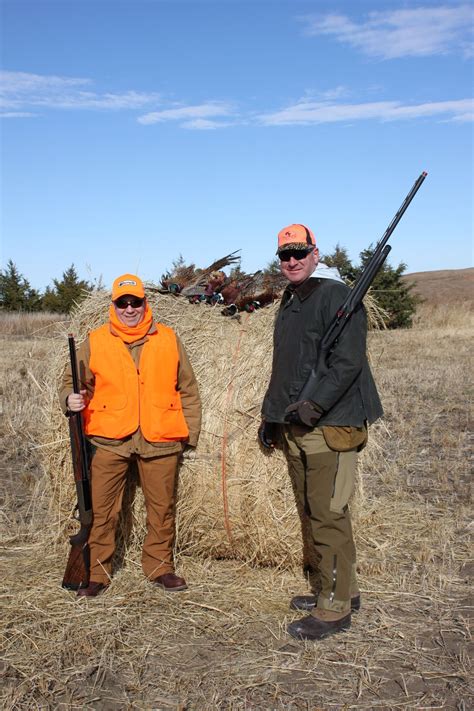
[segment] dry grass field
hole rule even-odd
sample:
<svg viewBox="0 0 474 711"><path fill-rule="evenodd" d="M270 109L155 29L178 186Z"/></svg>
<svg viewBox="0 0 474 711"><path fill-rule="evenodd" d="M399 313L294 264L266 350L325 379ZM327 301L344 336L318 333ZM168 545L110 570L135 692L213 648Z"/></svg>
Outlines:
<svg viewBox="0 0 474 711"><path fill-rule="evenodd" d="M403 276L403 280L408 283L414 284L413 288L413 292L419 296L432 306L438 306L443 304L447 304L459 307L463 302L469 302L472 304L474 297L474 268L465 268L467 269L433 271L425 272L411 273Z"/></svg>
<svg viewBox="0 0 474 711"><path fill-rule="evenodd" d="M51 485L43 470L40 448L48 368L54 340L28 326L29 334L2 331L0 342L0 386L3 392L0 425L2 496L1 520L2 680L1 702L4 709L144 709L207 710L426 709L471 709L470 662L470 428L472 308L424 304L412 330L371 333L370 348L373 367L386 412L385 421L377 426L375 442L360 474L353 506L363 604L349 632L316 644L296 642L285 634L285 625L297 616L288 609L289 597L307 589L299 569L251 566L247 563L178 554L178 569L189 580L189 591L172 597L155 589L142 578L140 568L132 563L118 571L109 592L94 600L80 600L60 587L68 545L60 533L56 512L50 507Z"/></svg>

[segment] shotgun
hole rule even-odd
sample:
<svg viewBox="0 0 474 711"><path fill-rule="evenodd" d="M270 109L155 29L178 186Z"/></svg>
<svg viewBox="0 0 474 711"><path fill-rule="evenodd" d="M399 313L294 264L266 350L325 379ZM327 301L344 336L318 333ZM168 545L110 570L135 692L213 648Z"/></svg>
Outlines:
<svg viewBox="0 0 474 711"><path fill-rule="evenodd" d="M321 341L316 365L312 369L297 399L299 403L312 400L318 380L321 376L321 372L326 369L328 357L335 348L340 337L351 316L361 303L370 286L383 265L391 249L387 242L427 175L423 171L416 181L382 237L377 244L375 249L363 272L357 280L343 304L339 308L332 320ZM286 420L292 422L291 416Z"/></svg>
<svg viewBox="0 0 474 711"><path fill-rule="evenodd" d="M74 478L76 486L78 519L80 523L80 530L70 538L71 547L62 583L63 588L74 590L88 586L89 582L90 559L88 542L88 538L92 522L92 507L89 474L89 459L87 445L83 427L82 412L68 412L70 439ZM73 334L68 335L70 361L74 394L80 391L75 344Z"/></svg>

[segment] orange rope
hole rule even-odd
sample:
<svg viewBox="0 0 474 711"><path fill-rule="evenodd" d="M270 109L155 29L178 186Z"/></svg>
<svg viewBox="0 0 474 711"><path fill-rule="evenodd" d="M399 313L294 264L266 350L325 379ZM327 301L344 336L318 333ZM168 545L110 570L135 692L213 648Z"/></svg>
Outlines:
<svg viewBox="0 0 474 711"><path fill-rule="evenodd" d="M226 452L228 440L228 419L227 421L228 410L232 397L234 389L234 385L232 381L228 387L224 413L224 420L221 458L222 480L222 488L224 515L224 523L228 539L231 545L234 546L229 517L229 510L227 492L227 480L226 457ZM235 352L232 361L232 370L237 361L239 353L246 320L248 319L249 313L247 312L244 316L245 320L241 325L240 331Z"/></svg>

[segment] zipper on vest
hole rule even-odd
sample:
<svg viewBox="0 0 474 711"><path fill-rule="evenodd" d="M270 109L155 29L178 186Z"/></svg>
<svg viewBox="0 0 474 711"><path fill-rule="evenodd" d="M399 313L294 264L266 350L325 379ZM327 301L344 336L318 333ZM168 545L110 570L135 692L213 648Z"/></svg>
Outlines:
<svg viewBox="0 0 474 711"><path fill-rule="evenodd" d="M140 371L138 366L136 366L137 374L137 378L138 400L138 429L141 433L142 432L141 427L141 390L140 375ZM138 453L138 448L136 451L137 455Z"/></svg>

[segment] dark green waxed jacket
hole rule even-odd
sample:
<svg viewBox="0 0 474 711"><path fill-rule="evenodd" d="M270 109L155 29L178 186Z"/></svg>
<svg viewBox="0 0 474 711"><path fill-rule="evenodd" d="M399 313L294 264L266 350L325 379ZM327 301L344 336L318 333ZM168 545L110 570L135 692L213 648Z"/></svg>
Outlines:
<svg viewBox="0 0 474 711"><path fill-rule="evenodd" d="M335 314L344 301L349 291L347 286L334 280L311 277L298 287L290 285L285 289L275 324L273 361L271 378L262 408L262 414L267 422L283 423L286 408L297 400L312 368L317 361L319 343ZM311 399L321 407L324 413L317 426L331 425L361 427L365 422L370 424L384 414L367 359L366 350L367 322L365 311L361 306L353 315L346 326L320 377L316 380Z"/></svg>

